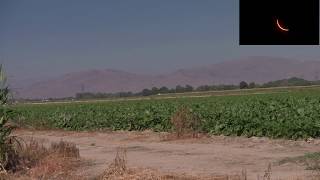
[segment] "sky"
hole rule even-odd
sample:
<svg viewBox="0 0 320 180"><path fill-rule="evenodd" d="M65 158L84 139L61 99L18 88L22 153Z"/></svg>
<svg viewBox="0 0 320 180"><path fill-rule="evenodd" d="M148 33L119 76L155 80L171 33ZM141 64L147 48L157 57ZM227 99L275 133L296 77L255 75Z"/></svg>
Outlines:
<svg viewBox="0 0 320 180"><path fill-rule="evenodd" d="M0 62L4 64L8 74L17 79L51 77L66 73L92 69L104 69L108 68L123 70L131 72L156 74L170 72L180 68L186 68L206 65L227 60L238 59L250 56L265 56L282 57L306 60L320 60L319 46L239 46L239 0L89 0L0 0Z"/></svg>

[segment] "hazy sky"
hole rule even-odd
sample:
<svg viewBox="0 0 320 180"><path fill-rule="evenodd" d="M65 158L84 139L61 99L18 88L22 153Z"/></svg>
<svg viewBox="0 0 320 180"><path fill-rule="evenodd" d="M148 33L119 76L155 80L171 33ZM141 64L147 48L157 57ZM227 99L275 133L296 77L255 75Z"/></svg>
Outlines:
<svg viewBox="0 0 320 180"><path fill-rule="evenodd" d="M58 75L63 73L96 68L100 69L111 68L135 72L159 73L166 72L181 68L206 65L220 61L258 55L265 56L287 57L291 58L320 60L319 46L238 46L238 39L239 0L93 0L0 0L0 61L6 65L8 73L16 78L41 77Z"/></svg>

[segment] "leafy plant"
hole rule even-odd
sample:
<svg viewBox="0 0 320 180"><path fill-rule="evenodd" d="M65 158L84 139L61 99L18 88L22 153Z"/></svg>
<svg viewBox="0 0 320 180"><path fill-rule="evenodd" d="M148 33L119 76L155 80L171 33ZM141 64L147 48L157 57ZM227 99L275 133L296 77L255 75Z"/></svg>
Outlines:
<svg viewBox="0 0 320 180"><path fill-rule="evenodd" d="M17 157L18 155L16 150L17 144L19 144L15 137L11 136L11 134L13 127L7 124L9 120L12 116L12 110L9 109L7 103L8 102L9 90L6 84L6 77L1 64L0 66L0 161L1 169L2 171L6 171L8 169L13 170L16 168L17 162L16 162L18 158Z"/></svg>

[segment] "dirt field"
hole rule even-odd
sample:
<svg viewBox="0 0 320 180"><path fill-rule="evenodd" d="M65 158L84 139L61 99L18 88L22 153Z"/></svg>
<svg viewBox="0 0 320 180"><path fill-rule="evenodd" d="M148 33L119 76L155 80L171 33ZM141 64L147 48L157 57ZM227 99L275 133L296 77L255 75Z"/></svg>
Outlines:
<svg viewBox="0 0 320 180"><path fill-rule="evenodd" d="M280 140L270 140L266 138L253 138L231 137L216 136L212 137L205 137L198 139L172 140L168 141L164 140L165 134L149 132L107 132L103 133L91 132L43 131L17 130L14 135L27 139L34 138L45 143L62 140L75 143L80 148L80 156L89 163L80 169L78 173L89 179L101 174L108 165L114 159L117 147L125 147L127 150L128 167L135 167L152 168L167 173L182 173L190 175L227 175L239 174L246 169L249 179L257 179L258 175L263 176L264 172L267 168L270 162L272 166L272 175L273 179L290 179L299 177L302 179L307 179L316 172L305 170L305 166L292 163L286 163L279 166L279 161L288 157L295 157L303 155L308 152L320 152L320 140L313 140L312 142Z"/></svg>

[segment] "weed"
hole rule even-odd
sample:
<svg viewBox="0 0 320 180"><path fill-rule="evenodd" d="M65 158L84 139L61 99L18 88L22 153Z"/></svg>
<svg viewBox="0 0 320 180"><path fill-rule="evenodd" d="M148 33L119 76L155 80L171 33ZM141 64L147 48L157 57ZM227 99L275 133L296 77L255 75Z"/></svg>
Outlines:
<svg viewBox="0 0 320 180"><path fill-rule="evenodd" d="M188 108L186 107L180 107L182 108L178 109L171 118L171 122L173 126L175 132L177 136L177 138L183 137L186 134L192 133L192 136L196 138L199 132L200 119Z"/></svg>
<svg viewBox="0 0 320 180"><path fill-rule="evenodd" d="M263 180L271 180L272 168L271 170L271 165L269 162L268 167L265 171L263 178Z"/></svg>
<svg viewBox="0 0 320 180"><path fill-rule="evenodd" d="M127 172L127 162L126 157L127 159L126 149L122 147L118 147L120 148L117 148L116 156L114 160L109 166L106 171L105 171L103 176L102 179L111 179L109 178L120 176Z"/></svg>
<svg viewBox="0 0 320 180"><path fill-rule="evenodd" d="M63 157L74 158L79 158L80 156L79 150L76 146L75 144L66 142L65 141L61 141L57 143L51 143L50 151L53 153L57 154Z"/></svg>

